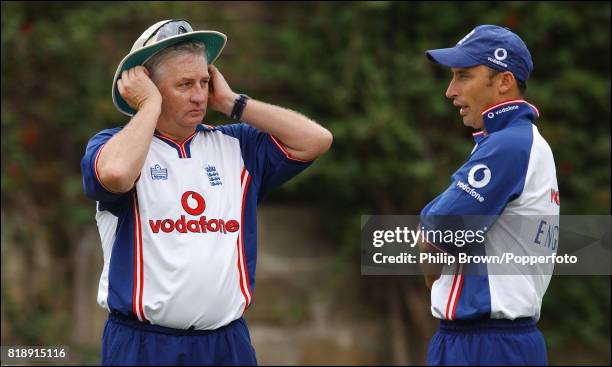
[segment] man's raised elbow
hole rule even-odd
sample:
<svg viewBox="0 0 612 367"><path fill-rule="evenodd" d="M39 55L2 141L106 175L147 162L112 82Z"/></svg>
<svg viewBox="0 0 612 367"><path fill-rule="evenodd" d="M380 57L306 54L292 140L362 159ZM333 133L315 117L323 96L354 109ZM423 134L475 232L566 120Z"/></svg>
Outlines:
<svg viewBox="0 0 612 367"><path fill-rule="evenodd" d="M300 148L291 148L285 145L291 156L298 159L306 161L311 161L316 159L330 149L333 139L331 132L319 125L316 130L312 131L299 142L303 146Z"/></svg>
<svg viewBox="0 0 612 367"><path fill-rule="evenodd" d="M331 146L333 141L333 137L332 133L328 130L324 128L321 128L321 131L317 139L316 150L316 155L319 156L325 153L329 150Z"/></svg>
<svg viewBox="0 0 612 367"><path fill-rule="evenodd" d="M134 183L130 174L125 170L120 169L116 168L107 168L99 172L99 176L100 180L104 187L113 192L120 193L127 192L133 187Z"/></svg>

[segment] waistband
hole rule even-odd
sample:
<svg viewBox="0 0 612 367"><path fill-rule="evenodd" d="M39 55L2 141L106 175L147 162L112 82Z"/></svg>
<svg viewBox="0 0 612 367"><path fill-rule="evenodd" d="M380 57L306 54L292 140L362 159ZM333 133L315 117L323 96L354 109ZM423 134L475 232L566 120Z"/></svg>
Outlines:
<svg viewBox="0 0 612 367"><path fill-rule="evenodd" d="M109 320L129 327L151 332L171 335L186 336L195 336L208 335L229 329L244 323L244 321L242 317L233 321L226 325L216 329L208 330L182 329L176 329L142 322L132 317L129 317L116 312L109 313Z"/></svg>
<svg viewBox="0 0 612 367"><path fill-rule="evenodd" d="M440 320L440 331L445 332L456 332L479 331L485 330L492 331L515 332L520 332L533 331L537 330L535 319L529 317L512 320L504 319L488 319L466 320Z"/></svg>

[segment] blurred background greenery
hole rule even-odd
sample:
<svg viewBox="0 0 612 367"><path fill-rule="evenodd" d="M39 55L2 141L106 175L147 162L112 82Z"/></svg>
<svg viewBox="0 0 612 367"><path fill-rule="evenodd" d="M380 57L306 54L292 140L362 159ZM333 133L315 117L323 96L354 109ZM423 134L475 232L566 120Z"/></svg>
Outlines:
<svg viewBox="0 0 612 367"><path fill-rule="evenodd" d="M189 20L196 29L214 29L228 34L229 42L217 64L235 90L302 112L334 132L333 148L307 171L270 196L268 202L311 208L328 241L333 260L321 287L340 298L349 283L360 296L357 308L388 304L378 312L391 314L392 329L417 351L407 356L397 352L397 347L382 347L372 363L421 363L430 331L412 320L428 301L428 293L420 278L359 277L360 214L415 214L448 185L450 175L464 160L472 148L471 130L462 125L453 106L443 95L450 77L449 70L430 64L423 55L428 48L450 47L477 24L500 24L514 29L524 40L532 52L535 69L529 81L527 99L542 111L538 127L553 149L562 199L561 214L610 214L610 2L392 2L90 2L2 2L2 104L1 108L2 156L2 345L72 345L75 362L97 363L98 345L84 342L76 328L88 315L78 315L80 302L95 302L95 290L83 293L85 279L97 279L102 268L83 261L99 239L88 237L86 229L95 228L94 205L83 196L79 163L89 138L104 128L126 124L126 118L115 110L109 95L116 66L146 27L162 19L181 18ZM552 363L610 363L610 277L559 277L554 277L544 300L540 326L546 338ZM393 303L408 294L424 299L424 304ZM209 112L206 122L214 124L227 121L224 116Z"/></svg>

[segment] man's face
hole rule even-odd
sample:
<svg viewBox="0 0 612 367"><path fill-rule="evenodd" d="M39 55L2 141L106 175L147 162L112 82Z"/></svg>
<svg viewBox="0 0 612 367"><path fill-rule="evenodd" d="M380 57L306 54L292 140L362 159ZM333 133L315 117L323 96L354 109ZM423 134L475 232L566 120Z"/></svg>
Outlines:
<svg viewBox="0 0 612 367"><path fill-rule="evenodd" d="M208 85L210 77L207 68L207 63L203 55L184 54L171 57L161 65L158 87L162 96L162 106L161 119L172 127L190 129L201 123L206 112L208 96Z"/></svg>
<svg viewBox="0 0 612 367"><path fill-rule="evenodd" d="M475 129L481 129L483 126L483 119L481 113L485 108L494 104L496 100L495 85L490 75L489 68L483 65L469 68L452 68L453 77L446 92L446 97L453 100L453 105L459 109L459 114L462 116L464 125L469 126Z"/></svg>

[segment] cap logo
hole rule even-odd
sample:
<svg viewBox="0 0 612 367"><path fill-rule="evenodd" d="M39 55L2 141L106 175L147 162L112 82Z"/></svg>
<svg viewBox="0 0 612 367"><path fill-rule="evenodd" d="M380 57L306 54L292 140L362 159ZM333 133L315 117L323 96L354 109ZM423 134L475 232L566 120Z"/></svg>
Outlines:
<svg viewBox="0 0 612 367"><path fill-rule="evenodd" d="M487 60L497 65L501 66L508 69L508 65L505 63L501 61L507 59L507 53L506 49L502 48L497 48L494 52L493 54L495 58L492 58L488 55Z"/></svg>
<svg viewBox="0 0 612 367"><path fill-rule="evenodd" d="M457 43L458 46L462 44L463 43L475 33L476 29L473 30L469 33Z"/></svg>
<svg viewBox="0 0 612 367"><path fill-rule="evenodd" d="M184 28L186 27L183 27L182 25L178 27L178 33L180 34L189 32Z"/></svg>
<svg viewBox="0 0 612 367"><path fill-rule="evenodd" d="M494 52L494 56L497 60L501 61L506 59L507 57L507 51L503 48L497 48Z"/></svg>

